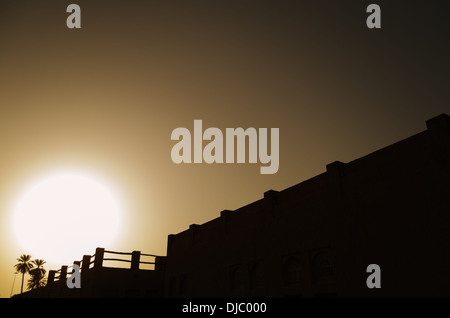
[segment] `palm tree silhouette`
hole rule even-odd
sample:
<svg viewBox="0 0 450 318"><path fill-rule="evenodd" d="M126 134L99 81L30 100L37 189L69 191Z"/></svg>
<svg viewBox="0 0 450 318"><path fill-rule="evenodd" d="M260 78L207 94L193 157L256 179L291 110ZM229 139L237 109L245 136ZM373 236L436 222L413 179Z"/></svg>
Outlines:
<svg viewBox="0 0 450 318"><path fill-rule="evenodd" d="M46 271L43 267L43 265L47 262L41 259L36 259L31 262L35 265L36 265L36 270L40 270L39 271L43 277L46 273Z"/></svg>
<svg viewBox="0 0 450 318"><path fill-rule="evenodd" d="M47 262L41 259L36 259L31 262L35 265L36 265L36 268L31 269L30 272L31 277L28 281L28 288L33 289L45 286L46 282L45 275L46 271L43 267L43 265Z"/></svg>
<svg viewBox="0 0 450 318"><path fill-rule="evenodd" d="M22 278L21 293L23 293L23 289L24 277L25 274L31 272L29 271L33 268L33 264L30 262L31 256L31 255L22 254L17 260L18 262L14 267L18 273L22 273Z"/></svg>
<svg viewBox="0 0 450 318"><path fill-rule="evenodd" d="M30 272L31 277L30 278L28 281L27 287L30 289L33 289L43 287L45 286L47 281L46 279L37 268L33 268Z"/></svg>

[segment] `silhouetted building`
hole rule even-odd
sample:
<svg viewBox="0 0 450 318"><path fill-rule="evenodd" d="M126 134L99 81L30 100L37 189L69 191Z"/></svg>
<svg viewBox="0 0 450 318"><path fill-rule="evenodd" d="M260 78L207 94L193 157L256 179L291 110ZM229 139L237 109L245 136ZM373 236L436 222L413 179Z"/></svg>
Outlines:
<svg viewBox="0 0 450 318"><path fill-rule="evenodd" d="M169 297L404 297L450 297L450 117L444 114L427 121L427 130L349 163L334 162L326 166L326 172L280 192L270 190L264 194L264 198L234 211L223 210L219 217L201 225L192 224L188 230L175 235L169 235L165 284L165 295ZM370 274L365 271L369 264L378 264L381 268L381 289L369 289L365 282Z"/></svg>
<svg viewBox="0 0 450 318"><path fill-rule="evenodd" d="M90 268L92 260L86 256L85 287L70 293L61 281L58 289L52 290L51 283L36 294L42 297L106 297L110 296L127 297L404 297L450 297L450 116L443 114L427 121L427 130L349 163L334 162L326 166L326 172L280 192L271 190L264 193L264 198L234 211L223 210L219 217L201 225L191 224L188 230L168 236L167 257L157 257L155 263L160 264L152 271L140 271L138 252L133 253L131 269L106 269L102 267L103 255L97 248L97 264ZM381 288L369 289L365 283L369 275L366 271L369 264L378 264L381 269Z"/></svg>

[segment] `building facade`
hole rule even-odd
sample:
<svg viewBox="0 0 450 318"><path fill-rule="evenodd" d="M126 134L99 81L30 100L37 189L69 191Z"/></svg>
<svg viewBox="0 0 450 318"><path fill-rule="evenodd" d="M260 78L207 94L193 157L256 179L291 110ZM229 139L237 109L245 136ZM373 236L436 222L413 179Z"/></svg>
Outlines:
<svg viewBox="0 0 450 318"><path fill-rule="evenodd" d="M166 297L450 297L450 118L444 114L427 121L427 130L349 163L334 162L326 166L326 172L280 192L271 190L264 193L264 198L234 211L223 210L219 217L201 225L193 224L185 231L168 237L165 291ZM371 264L378 264L381 270L381 288L368 288L366 281L369 275L366 268Z"/></svg>

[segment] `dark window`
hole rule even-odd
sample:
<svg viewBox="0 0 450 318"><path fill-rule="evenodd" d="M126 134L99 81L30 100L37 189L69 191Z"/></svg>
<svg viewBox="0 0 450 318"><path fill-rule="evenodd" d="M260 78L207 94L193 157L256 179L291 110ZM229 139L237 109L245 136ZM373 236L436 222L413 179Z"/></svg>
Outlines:
<svg viewBox="0 0 450 318"><path fill-rule="evenodd" d="M321 251L314 256L312 260L312 278L314 283L321 282L329 282L334 280L334 271L332 263L329 258L329 254L325 251Z"/></svg>
<svg viewBox="0 0 450 318"><path fill-rule="evenodd" d="M244 285L244 272L242 266L238 265L235 265L230 268L230 279L231 287L230 285L232 291L242 288Z"/></svg>
<svg viewBox="0 0 450 318"><path fill-rule="evenodd" d="M169 283L169 293L168 291L169 296L175 296L176 290L175 291L176 287L176 279L177 278L174 277L170 278Z"/></svg>
<svg viewBox="0 0 450 318"><path fill-rule="evenodd" d="M264 286L264 272L262 262L255 262L251 264L249 269L250 273L250 288L252 289L256 289L263 288Z"/></svg>
<svg viewBox="0 0 450 318"><path fill-rule="evenodd" d="M181 275L179 279L179 293L181 296L185 295L186 289L186 282L187 278L186 275Z"/></svg>
<svg viewBox="0 0 450 318"><path fill-rule="evenodd" d="M301 280L301 267L300 262L298 258L294 256L291 256L285 260L283 268L283 277L284 283L286 286L290 286L299 285Z"/></svg>

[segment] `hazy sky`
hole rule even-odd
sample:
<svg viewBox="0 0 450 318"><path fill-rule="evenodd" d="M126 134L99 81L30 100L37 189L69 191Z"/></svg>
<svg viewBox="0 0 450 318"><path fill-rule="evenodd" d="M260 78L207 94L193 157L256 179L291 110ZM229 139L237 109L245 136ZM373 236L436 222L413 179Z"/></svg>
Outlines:
<svg viewBox="0 0 450 318"><path fill-rule="evenodd" d="M200 224L218 216L222 209L235 209L259 199L268 189L282 190L325 171L325 165L336 160L347 162L426 129L425 120L450 110L448 99L450 77L448 17L442 1L312 1L249 1L245 0L171 1L97 1L37 1L1 0L0 8L0 296L9 297L13 280L15 259L23 252L11 233L11 201L32 179L61 167L76 167L95 172L119 192L126 205L120 236L108 249L123 251L140 250L144 252L165 255L167 235L183 231L193 223ZM259 172L260 164L174 164L171 159L171 132L179 126L193 130L194 119L202 119L204 127L280 128L280 165L277 174L263 176ZM374 2L381 6L381 29L368 29L366 7ZM66 7L74 2L81 7L81 29L68 29ZM15 292L19 291L20 277L16 277ZM50 258L46 255L33 255L33 258Z"/></svg>

